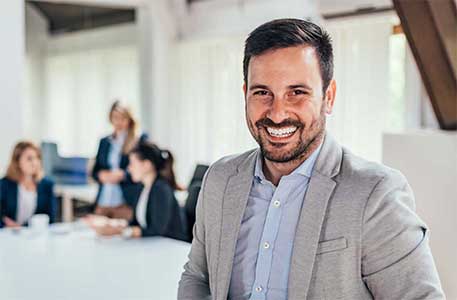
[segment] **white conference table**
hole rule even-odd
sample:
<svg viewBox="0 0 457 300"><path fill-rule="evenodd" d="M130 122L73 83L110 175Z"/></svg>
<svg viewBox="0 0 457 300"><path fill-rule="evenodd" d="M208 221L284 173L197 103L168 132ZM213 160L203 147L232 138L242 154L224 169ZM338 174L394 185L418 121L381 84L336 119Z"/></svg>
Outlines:
<svg viewBox="0 0 457 300"><path fill-rule="evenodd" d="M77 299L141 300L145 299L156 300L176 300L178 282L191 244L170 239L158 237L135 240L125 240L119 237L109 239L96 237L94 233L79 223L68 223L58 224L46 232L38 233L28 229L23 229L18 233L8 229L0 229L0 298L5 300L46 299L70 300Z"/></svg>

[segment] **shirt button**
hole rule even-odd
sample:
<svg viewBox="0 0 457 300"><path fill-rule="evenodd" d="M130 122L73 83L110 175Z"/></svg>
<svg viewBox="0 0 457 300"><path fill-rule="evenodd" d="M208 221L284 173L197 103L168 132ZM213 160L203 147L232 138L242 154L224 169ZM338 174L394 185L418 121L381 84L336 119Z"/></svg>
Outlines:
<svg viewBox="0 0 457 300"><path fill-rule="evenodd" d="M264 246L265 249L269 249L270 247L270 245L267 241L266 243L265 241Z"/></svg>
<svg viewBox="0 0 457 300"><path fill-rule="evenodd" d="M273 201L275 202L273 203L275 207L279 207L280 205L280 201L279 200L275 200L277 201Z"/></svg>
<svg viewBox="0 0 457 300"><path fill-rule="evenodd" d="M260 292L259 293L263 290L261 286L257 286L259 287L256 287L255 291L256 289L256 292Z"/></svg>

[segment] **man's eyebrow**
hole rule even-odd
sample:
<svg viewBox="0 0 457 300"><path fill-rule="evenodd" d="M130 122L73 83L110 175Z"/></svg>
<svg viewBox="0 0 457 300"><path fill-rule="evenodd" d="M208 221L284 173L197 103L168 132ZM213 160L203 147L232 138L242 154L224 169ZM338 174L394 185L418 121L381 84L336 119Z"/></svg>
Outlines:
<svg viewBox="0 0 457 300"><path fill-rule="evenodd" d="M250 92L251 91L255 89L269 89L268 86L261 84L255 84L249 87Z"/></svg>

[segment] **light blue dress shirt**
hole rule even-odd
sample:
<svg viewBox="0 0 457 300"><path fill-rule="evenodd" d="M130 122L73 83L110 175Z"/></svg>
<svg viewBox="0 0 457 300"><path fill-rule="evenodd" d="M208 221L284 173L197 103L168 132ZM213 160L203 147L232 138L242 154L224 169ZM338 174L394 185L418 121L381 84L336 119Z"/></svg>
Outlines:
<svg viewBox="0 0 457 300"><path fill-rule="evenodd" d="M265 178L262 169L262 156L259 151L256 163L252 187L242 221L236 247L229 291L229 300L287 300L287 286L295 232L304 198L313 169L321 147L319 146L312 155L290 174L281 178L277 188Z"/></svg>
<svg viewBox="0 0 457 300"><path fill-rule="evenodd" d="M119 184L104 184L99 198L98 205L104 207L116 207L122 205L124 202L122 190ZM119 134L116 138L112 137L110 139L111 144L108 156L108 160L112 170L119 169L123 146L126 138L126 131L125 133Z"/></svg>

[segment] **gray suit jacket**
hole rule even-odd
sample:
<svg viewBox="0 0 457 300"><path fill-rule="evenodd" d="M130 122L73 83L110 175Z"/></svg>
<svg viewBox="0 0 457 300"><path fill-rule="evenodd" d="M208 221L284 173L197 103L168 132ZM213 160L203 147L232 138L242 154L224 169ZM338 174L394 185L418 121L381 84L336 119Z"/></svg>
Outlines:
<svg viewBox="0 0 457 300"><path fill-rule="evenodd" d="M428 229L415 213L413 194L404 176L399 172L381 165L363 160L343 148L327 134L315 166L303 204L295 236L288 286L288 300L321 299L383 299L387 300L426 299L445 299L428 243ZM241 155L222 159L211 166L205 177L197 206L197 216L192 247L179 284L178 300L227 299L237 238L252 182L257 149Z"/></svg>

